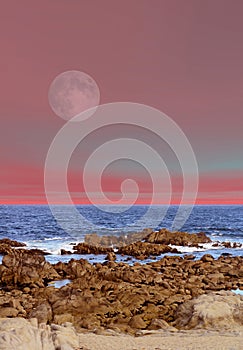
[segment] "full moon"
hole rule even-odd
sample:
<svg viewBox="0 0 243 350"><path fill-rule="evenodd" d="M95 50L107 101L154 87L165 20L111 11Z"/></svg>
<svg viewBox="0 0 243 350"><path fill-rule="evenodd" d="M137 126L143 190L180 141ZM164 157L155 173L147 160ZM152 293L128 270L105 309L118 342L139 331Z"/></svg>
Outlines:
<svg viewBox="0 0 243 350"><path fill-rule="evenodd" d="M87 118L94 113L93 108L90 113L81 113L93 107L97 107L99 105L100 97L100 93L98 85L92 77L85 73L80 71L67 71L58 75L53 81L50 86L48 94L49 103L53 111L60 117L66 120L70 120L74 117L78 117L75 120L79 121Z"/></svg>

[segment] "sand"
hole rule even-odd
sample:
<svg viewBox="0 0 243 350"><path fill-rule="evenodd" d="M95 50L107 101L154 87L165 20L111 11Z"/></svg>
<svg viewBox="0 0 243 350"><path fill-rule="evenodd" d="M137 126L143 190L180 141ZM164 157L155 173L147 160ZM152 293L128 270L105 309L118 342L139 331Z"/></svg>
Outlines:
<svg viewBox="0 0 243 350"><path fill-rule="evenodd" d="M185 332L169 333L163 332L155 334L136 337L134 337L127 335L116 335L106 336L108 335L84 334L80 334L80 343L85 350L239 350L243 349L243 332L235 332L227 333L195 331L183 331Z"/></svg>

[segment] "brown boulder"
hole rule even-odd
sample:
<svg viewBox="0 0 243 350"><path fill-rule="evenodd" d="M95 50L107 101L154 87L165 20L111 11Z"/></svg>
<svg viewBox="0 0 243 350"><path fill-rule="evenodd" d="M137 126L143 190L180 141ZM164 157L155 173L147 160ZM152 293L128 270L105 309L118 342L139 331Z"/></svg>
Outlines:
<svg viewBox="0 0 243 350"><path fill-rule="evenodd" d="M205 254L205 256L204 254L200 260L204 262L210 262L214 261L214 257L213 256L209 254Z"/></svg>
<svg viewBox="0 0 243 350"><path fill-rule="evenodd" d="M61 255L70 255L73 253L70 251L68 251L64 249L61 249L60 251Z"/></svg>
<svg viewBox="0 0 243 350"><path fill-rule="evenodd" d="M105 260L111 261L115 261L116 259L116 254L113 252L109 252L106 257Z"/></svg>
<svg viewBox="0 0 243 350"><path fill-rule="evenodd" d="M27 245L24 243L9 239L10 238L2 238L4 239L0 239L0 245L3 244L5 244L11 247L23 247Z"/></svg>
<svg viewBox="0 0 243 350"><path fill-rule="evenodd" d="M171 232L166 229L162 229L159 231L150 233L145 239L146 242L169 245L169 244L181 246L198 246L198 244L203 243L207 243L211 242L211 238L207 237L205 233L201 232L197 233L177 232Z"/></svg>
<svg viewBox="0 0 243 350"><path fill-rule="evenodd" d="M2 255L11 253L13 249L12 247L4 243L1 243L0 246L0 254Z"/></svg>
<svg viewBox="0 0 243 350"><path fill-rule="evenodd" d="M23 247L27 245L24 243L15 241L8 238L2 238L4 239L0 239L0 254L7 254L11 253L12 250L17 247Z"/></svg>
<svg viewBox="0 0 243 350"><path fill-rule="evenodd" d="M132 317L128 324L131 328L136 329L145 329L147 326L147 324L146 324L141 316L142 315L136 315Z"/></svg>
<svg viewBox="0 0 243 350"><path fill-rule="evenodd" d="M174 248L172 248L167 245L161 244L156 244L144 242L136 242L129 245L123 246L125 247L120 247L117 252L119 254L128 255L136 257L141 257L139 256L148 257L151 255L155 255L154 256L169 252L176 253L180 253Z"/></svg>
<svg viewBox="0 0 243 350"><path fill-rule="evenodd" d="M12 307L4 307L0 309L0 316L1 318L10 317L17 317L18 313L19 313L18 310Z"/></svg>
<svg viewBox="0 0 243 350"><path fill-rule="evenodd" d="M113 249L110 247L105 247L90 245L86 243L80 243L73 247L75 254L106 254L109 252L113 252Z"/></svg>
<svg viewBox="0 0 243 350"><path fill-rule="evenodd" d="M85 235L85 243L89 245L99 246L106 247L117 247L115 248L121 247L125 245L131 244L131 243L143 240L148 234L152 232L152 229L148 228L145 228L145 229L139 232L121 233L119 236L115 235L106 235L100 236L95 233Z"/></svg>
<svg viewBox="0 0 243 350"><path fill-rule="evenodd" d="M0 279L3 285L9 288L17 285L23 287L30 285L42 287L50 281L56 279L60 279L60 277L51 264L45 261L44 255L37 254L27 250L14 250L10 253L4 256L2 261L2 265L0 265Z"/></svg>

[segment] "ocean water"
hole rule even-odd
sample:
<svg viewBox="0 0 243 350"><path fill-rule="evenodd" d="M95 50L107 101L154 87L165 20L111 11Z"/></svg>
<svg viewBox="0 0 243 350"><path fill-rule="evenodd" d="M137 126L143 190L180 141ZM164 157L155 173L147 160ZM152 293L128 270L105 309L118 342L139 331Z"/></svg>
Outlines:
<svg viewBox="0 0 243 350"><path fill-rule="evenodd" d="M77 255L60 256L60 249L72 250L72 244L83 241L85 234L94 232L101 235L107 234L118 235L122 235L128 232L137 232L149 227L156 229L165 227L170 229L178 208L178 206L170 206L164 218L160 224L154 227L154 222L153 211L150 217L146 218L146 223L139 219L143 218L148 209L148 206L134 206L122 213L113 213L100 210L93 206L77 206L77 210L94 225L96 225L95 230L91 229L88 223L80 227L77 224L72 218L66 215L66 206L60 206L59 209L63 216L65 223L65 227L69 227L68 233L60 227L53 216L51 211L47 205L0 205L0 239L5 237L26 243L29 248L40 248L52 254L45 258L52 263L59 261L67 261L72 258L88 257L91 262L104 261L105 256L83 256ZM180 230L194 233L202 231L206 233L213 241L226 241L243 243L243 205L198 205L193 208L192 212L184 225ZM243 255L243 248L235 249L213 248L211 244L206 244L203 249L199 249L184 247L180 248L184 254L188 253L192 253L199 259L204 253L209 253L216 257L220 256L223 253L228 253L234 255ZM156 206L153 208L155 216L160 207ZM151 261L148 259L143 262Z"/></svg>

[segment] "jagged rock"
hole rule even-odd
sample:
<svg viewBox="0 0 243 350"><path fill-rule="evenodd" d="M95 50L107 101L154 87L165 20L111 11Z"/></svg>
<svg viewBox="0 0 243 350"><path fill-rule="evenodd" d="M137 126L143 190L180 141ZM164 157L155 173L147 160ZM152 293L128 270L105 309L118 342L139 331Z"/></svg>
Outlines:
<svg viewBox="0 0 243 350"><path fill-rule="evenodd" d="M46 251L41 250L41 249L36 248L34 249L30 249L27 251L31 253L29 254L47 255L51 255L52 254Z"/></svg>
<svg viewBox="0 0 243 350"><path fill-rule="evenodd" d="M146 228L140 232L135 232L120 234L119 236L111 235L106 235L100 236L95 233L85 235L85 243L89 245L99 246L106 247L116 247L116 248L124 246L132 243L135 242L143 240L148 234L152 232L152 229L148 228Z"/></svg>
<svg viewBox="0 0 243 350"><path fill-rule="evenodd" d="M105 260L111 261L115 261L116 259L116 254L113 252L109 252L106 257Z"/></svg>
<svg viewBox="0 0 243 350"><path fill-rule="evenodd" d="M61 255L70 255L73 253L70 251L68 251L64 249L61 249L60 251Z"/></svg>
<svg viewBox="0 0 243 350"><path fill-rule="evenodd" d="M242 247L242 244L238 242L222 242L221 241L220 246L224 246L226 248L238 248Z"/></svg>
<svg viewBox="0 0 243 350"><path fill-rule="evenodd" d="M210 262L214 261L214 257L213 256L209 254L207 254L203 255L203 256L200 260L204 262Z"/></svg>
<svg viewBox="0 0 243 350"><path fill-rule="evenodd" d="M104 247L91 245L84 243L80 243L73 247L75 254L106 254L109 252L113 252L113 249L110 247Z"/></svg>
<svg viewBox="0 0 243 350"><path fill-rule="evenodd" d="M2 238L4 239L0 239L0 245L3 244L5 244L11 247L22 247L26 246L26 244L22 242L17 242L19 241L12 240L8 238Z"/></svg>
<svg viewBox="0 0 243 350"><path fill-rule="evenodd" d="M159 255L165 253L171 252L172 253L179 253L176 248L172 248L167 245L159 244L155 244L144 242L136 242L129 245L123 246L125 247L120 247L117 252L119 254L129 255L137 257L147 257L151 255Z"/></svg>
<svg viewBox="0 0 243 350"><path fill-rule="evenodd" d="M1 243L0 246L0 253L1 255L8 254L12 252L13 248L7 244L3 243Z"/></svg>
<svg viewBox="0 0 243 350"><path fill-rule="evenodd" d="M198 233L176 232L171 232L166 229L162 229L159 231L150 233L146 238L145 236L145 241L151 243L162 244L169 245L167 244L182 246L198 246L198 244L203 243L207 243L212 242L210 238L206 236L206 234L202 232Z"/></svg>
<svg viewBox="0 0 243 350"><path fill-rule="evenodd" d="M0 275L4 288L0 290L0 314L8 317L21 316L28 318L37 317L39 322L63 324L71 321L77 329L84 328L99 331L105 328L111 328L134 334L138 330L148 330L152 327L166 326L165 322L171 325L175 320L178 308L196 297L214 290L243 288L243 257L222 256L214 260L210 255L206 255L200 260L193 260L193 257L167 256L159 260L147 264L137 263L130 265L123 262L109 261L93 264L83 259L76 260L72 259L66 263L60 262L54 265L48 264L43 256L20 248L6 255L0 268ZM157 243L137 242L126 247L133 247L134 251L144 255L147 251L138 251L149 246L156 250L163 246ZM59 289L47 286L48 281L64 278L72 280L69 284ZM109 256L113 258L115 253L109 252ZM238 312L239 317L243 316Z"/></svg>
<svg viewBox="0 0 243 350"><path fill-rule="evenodd" d="M26 287L26 286L30 285L38 287L42 287L49 281L57 279L60 279L60 277L51 264L45 261L44 255L40 255L27 250L12 250L10 253L4 256L2 261L2 265L0 265L0 278L3 285L9 288L16 286Z"/></svg>
<svg viewBox="0 0 243 350"><path fill-rule="evenodd" d="M8 238L2 238L4 239L0 239L0 254L4 255L7 254L11 253L13 249L17 247L17 248L26 246L26 244L21 242L15 241Z"/></svg>

